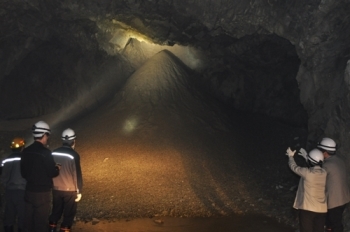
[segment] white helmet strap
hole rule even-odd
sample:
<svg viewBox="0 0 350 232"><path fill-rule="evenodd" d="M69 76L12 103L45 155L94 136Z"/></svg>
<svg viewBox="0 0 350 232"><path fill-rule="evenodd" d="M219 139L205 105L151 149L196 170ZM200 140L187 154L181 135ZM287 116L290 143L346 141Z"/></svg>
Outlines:
<svg viewBox="0 0 350 232"><path fill-rule="evenodd" d="M331 149L335 149L337 147L332 146L328 146L320 143L318 143L319 146L326 149L327 148Z"/></svg>
<svg viewBox="0 0 350 232"><path fill-rule="evenodd" d="M41 127L37 127L36 125L33 125L32 129L34 133L44 133L41 131L35 131L38 130L43 130L48 132L46 133L50 133L52 131L49 129Z"/></svg>
<svg viewBox="0 0 350 232"><path fill-rule="evenodd" d="M64 140L72 140L76 138L75 134L70 136L66 135L63 137L61 138Z"/></svg>

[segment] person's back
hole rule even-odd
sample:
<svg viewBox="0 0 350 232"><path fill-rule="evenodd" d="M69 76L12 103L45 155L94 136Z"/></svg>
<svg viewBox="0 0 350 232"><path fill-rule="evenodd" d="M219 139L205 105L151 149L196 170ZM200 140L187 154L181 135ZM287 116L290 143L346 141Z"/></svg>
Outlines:
<svg viewBox="0 0 350 232"><path fill-rule="evenodd" d="M327 212L327 201L325 191L326 181L327 175L326 171L322 168L318 166L310 167L311 168L297 166L294 160L290 160L289 164L292 171L301 176L299 183L297 194L293 207L297 209L301 209L310 211L314 212L325 213Z"/></svg>
<svg viewBox="0 0 350 232"><path fill-rule="evenodd" d="M53 188L54 190L69 191L79 192L78 179L77 175L81 177L80 162L80 157L78 153L70 147L64 144L63 146L54 150L52 154L56 163L59 163L61 166L60 173L57 177L53 178L53 183L54 181ZM81 181L81 178L79 178L79 181Z"/></svg>
<svg viewBox="0 0 350 232"><path fill-rule="evenodd" d="M327 191L326 191L328 199L328 207L329 209L337 207L345 204L350 201L350 195L347 180L346 166L343 160L337 156L330 156L329 158L325 159L324 168L328 172L327 179Z"/></svg>
<svg viewBox="0 0 350 232"><path fill-rule="evenodd" d="M58 171L55 167L56 165L52 157L50 149L45 148L43 144L35 140L31 145L24 149L21 161L21 171L22 175L27 181L26 190L33 192L46 192L51 190L53 184L52 178L58 175Z"/></svg>
<svg viewBox="0 0 350 232"><path fill-rule="evenodd" d="M25 190L26 182L26 180L22 177L20 169L20 164L22 153L20 152L13 152L2 162L3 170L2 177L2 182L6 190L7 189L18 189Z"/></svg>

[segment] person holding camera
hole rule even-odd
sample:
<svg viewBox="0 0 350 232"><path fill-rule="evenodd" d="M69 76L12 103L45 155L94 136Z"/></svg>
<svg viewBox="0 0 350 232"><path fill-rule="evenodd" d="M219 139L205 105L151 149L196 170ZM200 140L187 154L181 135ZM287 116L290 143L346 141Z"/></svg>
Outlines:
<svg viewBox="0 0 350 232"><path fill-rule="evenodd" d="M69 232L73 224L77 209L77 202L79 202L82 196L83 181L79 154L75 151L76 137L75 133L72 129L68 128L63 131L62 136L63 145L60 147L54 150L52 154L56 163L60 164L60 175L54 178L53 179L54 186L53 187L53 203L52 212L49 218L49 232L56 232L58 222L63 214L63 219L61 223L60 230L62 232Z"/></svg>
<svg viewBox="0 0 350 232"><path fill-rule="evenodd" d="M294 159L295 149L293 152L289 147L286 152L286 154L289 158L289 167L293 172L301 177L299 183L293 207L298 210L300 232L324 232L324 228L326 217L327 209L326 186L326 182L327 174L326 170L322 168L324 158L322 153L320 150L316 149L311 150L306 156L309 167L301 167L297 165Z"/></svg>

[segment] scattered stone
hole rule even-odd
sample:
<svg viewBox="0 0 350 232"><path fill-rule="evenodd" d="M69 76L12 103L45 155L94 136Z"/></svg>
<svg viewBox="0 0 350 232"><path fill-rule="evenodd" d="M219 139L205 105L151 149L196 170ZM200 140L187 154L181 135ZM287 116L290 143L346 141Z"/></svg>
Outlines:
<svg viewBox="0 0 350 232"><path fill-rule="evenodd" d="M156 219L153 221L157 224L163 224L164 222L164 221L160 219Z"/></svg>
<svg viewBox="0 0 350 232"><path fill-rule="evenodd" d="M92 221L92 225L95 225L99 223L100 222L97 218L93 218Z"/></svg>

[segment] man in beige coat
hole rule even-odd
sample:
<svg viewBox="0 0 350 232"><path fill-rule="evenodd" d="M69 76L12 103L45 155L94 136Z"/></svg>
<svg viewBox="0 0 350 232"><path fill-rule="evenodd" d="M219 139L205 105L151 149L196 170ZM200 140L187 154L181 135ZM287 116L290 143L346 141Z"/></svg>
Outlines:
<svg viewBox="0 0 350 232"><path fill-rule="evenodd" d="M301 167L296 164L294 157L295 152L288 148L286 154L289 158L289 166L292 171L301 177L293 207L298 209L299 222L300 232L324 232L324 228L327 209L327 203L325 191L327 173L322 167L323 159L323 155L321 151L317 149L311 150L307 156L309 167Z"/></svg>

